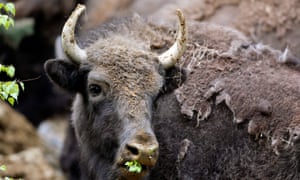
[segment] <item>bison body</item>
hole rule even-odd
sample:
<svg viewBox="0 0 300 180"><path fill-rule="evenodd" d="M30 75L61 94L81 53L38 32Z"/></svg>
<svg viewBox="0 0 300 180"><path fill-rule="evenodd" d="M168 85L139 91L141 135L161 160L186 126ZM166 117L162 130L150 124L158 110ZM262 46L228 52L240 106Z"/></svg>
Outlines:
<svg viewBox="0 0 300 180"><path fill-rule="evenodd" d="M291 61L285 54L260 44L253 44L239 32L218 26L189 21L188 26L188 38L186 51L176 67L165 68L160 60L160 54L172 45L174 29L172 25L163 27L145 21L137 16L109 23L77 38L80 46L74 45L74 38L68 39L72 47L77 47L77 51L66 51L71 60L49 60L45 65L46 72L52 81L64 89L77 94L73 104L72 123L74 127L76 139L69 133L69 141L77 140L81 157L82 179L242 179L299 179L299 115L300 85L298 81L300 76L297 61ZM124 163L133 160L138 161L144 170L140 173L129 172ZM65 170L71 163L73 168L77 158L68 159L68 153L64 153ZM65 147L65 151L72 151L72 148ZM74 145L68 141L69 147ZM71 26L68 21L66 26Z"/></svg>

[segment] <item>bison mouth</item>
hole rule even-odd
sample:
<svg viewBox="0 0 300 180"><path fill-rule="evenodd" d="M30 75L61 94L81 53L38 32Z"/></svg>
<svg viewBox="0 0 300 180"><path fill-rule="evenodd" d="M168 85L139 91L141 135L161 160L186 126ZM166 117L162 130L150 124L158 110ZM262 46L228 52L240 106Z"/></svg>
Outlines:
<svg viewBox="0 0 300 180"><path fill-rule="evenodd" d="M135 160L126 160L119 162L117 165L117 167L119 171L121 176L126 179L131 179L140 180L144 178L149 172L153 165L151 165L143 164Z"/></svg>

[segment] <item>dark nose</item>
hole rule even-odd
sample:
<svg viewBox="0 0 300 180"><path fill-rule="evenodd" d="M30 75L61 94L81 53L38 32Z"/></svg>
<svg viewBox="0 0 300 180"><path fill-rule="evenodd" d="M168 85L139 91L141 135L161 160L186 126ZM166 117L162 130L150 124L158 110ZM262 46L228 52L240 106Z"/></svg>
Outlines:
<svg viewBox="0 0 300 180"><path fill-rule="evenodd" d="M125 146L125 150L128 158L132 160L136 160L137 161L143 165L150 167L154 166L158 158L158 148L159 146L155 136L153 134L142 132L140 132L135 135Z"/></svg>

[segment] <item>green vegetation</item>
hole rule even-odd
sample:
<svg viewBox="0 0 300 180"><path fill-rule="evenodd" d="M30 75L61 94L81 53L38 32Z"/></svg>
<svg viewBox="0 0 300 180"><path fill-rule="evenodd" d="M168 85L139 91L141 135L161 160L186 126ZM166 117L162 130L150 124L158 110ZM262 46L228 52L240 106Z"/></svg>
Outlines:
<svg viewBox="0 0 300 180"><path fill-rule="evenodd" d="M142 171L142 167L140 163L138 161L134 160L135 161L127 161L125 164L125 165L128 169L129 172L137 173L141 173Z"/></svg>
<svg viewBox="0 0 300 180"><path fill-rule="evenodd" d="M0 99L4 100L8 102L12 105L16 102L20 91L20 86L22 90L24 90L24 86L23 82L18 81L14 80L15 81L0 81ZM3 11L7 14L0 14L0 26L4 27L7 31L10 27L14 26L14 21L13 17L15 16L16 10L15 12L15 7L13 3L0 3L0 10L5 10ZM15 75L15 70L14 66L10 65L9 66L1 65L0 63L0 73L2 72L6 74L8 77L13 78ZM14 180L13 178L7 177L8 176L2 177L0 175L0 180ZM0 171L6 171L7 169L8 168L4 165L0 165Z"/></svg>
<svg viewBox="0 0 300 180"><path fill-rule="evenodd" d="M24 89L24 83L19 81L13 80L15 81L5 81L7 82L0 81L0 99L4 100L8 102L12 105L17 101L20 90L20 86L23 91ZM12 66L5 66L0 64L0 72L4 72L11 78L13 78L15 74L15 68Z"/></svg>
<svg viewBox="0 0 300 180"><path fill-rule="evenodd" d="M12 105L17 101L20 90L20 86L22 90L24 90L24 86L23 82L18 81L14 80L15 81L5 81L7 82L0 81L0 99L1 99L8 102ZM11 26L15 26L14 25L13 15L14 17L16 12L15 7L13 3L9 3L3 4L5 3L0 3L0 10L4 10L6 14L0 14L0 26L3 26L7 31ZM12 66L5 66L0 64L0 73L2 72L6 73L7 77L13 78L15 74L15 68Z"/></svg>
<svg viewBox="0 0 300 180"><path fill-rule="evenodd" d="M2 26L7 30L10 28L8 27L14 26L14 21L12 17L15 16L16 10L15 12L15 7L13 3L9 3L3 4L5 3L0 3L0 10L4 9L3 10L7 13L5 14L0 14L0 26Z"/></svg>
<svg viewBox="0 0 300 180"><path fill-rule="evenodd" d="M6 169L7 169L5 165L1 165L0 167L0 171L6 171Z"/></svg>
<svg viewBox="0 0 300 180"><path fill-rule="evenodd" d="M1 165L0 167L0 171L6 171L6 169L7 169L5 165ZM4 178L0 177L0 180L13 180L13 178L7 177L2 177Z"/></svg>

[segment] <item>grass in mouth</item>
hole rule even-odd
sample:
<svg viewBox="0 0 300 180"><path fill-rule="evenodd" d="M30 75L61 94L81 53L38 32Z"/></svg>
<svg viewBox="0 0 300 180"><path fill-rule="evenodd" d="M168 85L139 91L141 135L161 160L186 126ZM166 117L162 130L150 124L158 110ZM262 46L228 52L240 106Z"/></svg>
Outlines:
<svg viewBox="0 0 300 180"><path fill-rule="evenodd" d="M133 161L129 161L125 162L125 166L127 167L129 172L137 173L141 173L142 171L142 166L138 161L134 160Z"/></svg>

